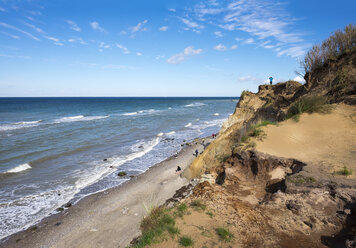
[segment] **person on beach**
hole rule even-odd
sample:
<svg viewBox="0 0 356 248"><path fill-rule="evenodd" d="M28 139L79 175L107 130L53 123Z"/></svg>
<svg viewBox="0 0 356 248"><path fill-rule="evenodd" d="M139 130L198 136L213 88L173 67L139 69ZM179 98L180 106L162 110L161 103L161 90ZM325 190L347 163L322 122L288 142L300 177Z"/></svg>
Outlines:
<svg viewBox="0 0 356 248"><path fill-rule="evenodd" d="M199 152L197 148L195 151L195 156L197 157Z"/></svg>
<svg viewBox="0 0 356 248"><path fill-rule="evenodd" d="M182 172L181 171L181 167L179 166L177 166L176 173Z"/></svg>
<svg viewBox="0 0 356 248"><path fill-rule="evenodd" d="M270 78L269 76L270 84L271 85L272 85L273 79L272 75Z"/></svg>

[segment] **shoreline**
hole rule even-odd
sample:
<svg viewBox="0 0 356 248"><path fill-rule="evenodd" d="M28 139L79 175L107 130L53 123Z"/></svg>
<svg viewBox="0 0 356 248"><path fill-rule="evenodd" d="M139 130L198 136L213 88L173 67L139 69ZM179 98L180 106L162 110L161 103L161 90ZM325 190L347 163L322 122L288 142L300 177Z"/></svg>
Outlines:
<svg viewBox="0 0 356 248"><path fill-rule="evenodd" d="M61 212L52 214L46 217L36 224L22 231L13 234L6 237L0 241L0 247L112 247L124 247L128 245L132 239L140 235L139 224L142 219L147 213L145 209L164 204L166 200L172 197L177 190L184 186L189 184L189 180L175 173L175 170L178 165L184 170L195 158L192 153L197 149L201 152L205 149L201 142L204 138L206 145L212 140L208 137L195 139L191 143L192 145L183 147L177 154L169 157L163 161L150 167L147 171L134 177L120 185L82 198L77 203Z"/></svg>

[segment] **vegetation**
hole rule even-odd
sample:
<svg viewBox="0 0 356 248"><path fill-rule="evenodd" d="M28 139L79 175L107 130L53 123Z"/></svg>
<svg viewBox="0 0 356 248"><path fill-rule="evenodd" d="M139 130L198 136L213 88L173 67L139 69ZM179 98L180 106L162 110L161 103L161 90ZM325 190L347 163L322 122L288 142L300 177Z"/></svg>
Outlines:
<svg viewBox="0 0 356 248"><path fill-rule="evenodd" d="M185 247L191 246L195 243L194 242L189 236L182 236L179 240L179 244Z"/></svg>
<svg viewBox="0 0 356 248"><path fill-rule="evenodd" d="M322 96L304 96L290 106L287 112L287 119L292 118L296 121L298 121L301 114L305 112L310 113L318 112L321 113L326 113L330 111L330 105L326 105L326 97Z"/></svg>
<svg viewBox="0 0 356 248"><path fill-rule="evenodd" d="M179 233L179 229L175 227L175 221L173 217L169 213L169 209L161 207L156 207L151 210L150 214L141 221L140 228L142 232L141 236L134 247L137 248L146 247L144 246L150 245L154 243L157 243L163 239L165 233L170 233L168 234L175 235Z"/></svg>
<svg viewBox="0 0 356 248"><path fill-rule="evenodd" d="M187 210L187 205L184 203L183 203L177 206L177 212L175 212L175 215L181 217L183 217L184 214Z"/></svg>
<svg viewBox="0 0 356 248"><path fill-rule="evenodd" d="M247 142L250 137L258 137L262 135L263 133L263 129L262 131L261 127L269 125L275 125L276 123L266 120L264 120L256 124L250 126L245 134L241 136L239 143L241 144ZM251 143L250 147L254 147L254 145L255 144Z"/></svg>
<svg viewBox="0 0 356 248"><path fill-rule="evenodd" d="M204 204L203 203L201 199L196 199L192 201L190 205L191 206L197 210L202 210L204 211L206 209L206 205Z"/></svg>
<svg viewBox="0 0 356 248"><path fill-rule="evenodd" d="M330 60L335 60L345 53L356 51L356 25L349 24L343 31L339 30L334 33L326 40L319 45L315 45L309 50L301 64L304 70L305 74L310 74L316 69L321 67L326 64Z"/></svg>
<svg viewBox="0 0 356 248"><path fill-rule="evenodd" d="M229 157L230 159L231 155L226 154L222 154L224 155L216 156L216 159L221 163L226 162Z"/></svg>
<svg viewBox="0 0 356 248"><path fill-rule="evenodd" d="M243 98L245 94L249 92L250 91L245 90L243 91L242 92L240 96L240 98Z"/></svg>
<svg viewBox="0 0 356 248"><path fill-rule="evenodd" d="M122 171L118 173L118 176L122 177L127 175L127 173L123 171Z"/></svg>
<svg viewBox="0 0 356 248"><path fill-rule="evenodd" d="M221 241L222 240L226 242L230 242L232 240L233 236L233 234L228 230L224 228L221 227L217 228L215 230Z"/></svg>
<svg viewBox="0 0 356 248"><path fill-rule="evenodd" d="M337 173L337 174L347 176L352 175L352 170L346 168L346 166L344 166L343 169L339 170Z"/></svg>

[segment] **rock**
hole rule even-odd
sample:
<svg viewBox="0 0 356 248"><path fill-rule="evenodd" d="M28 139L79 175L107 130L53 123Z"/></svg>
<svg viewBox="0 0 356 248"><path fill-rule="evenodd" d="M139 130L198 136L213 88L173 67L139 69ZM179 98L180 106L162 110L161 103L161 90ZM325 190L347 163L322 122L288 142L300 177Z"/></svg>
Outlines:
<svg viewBox="0 0 356 248"><path fill-rule="evenodd" d="M294 211L298 211L302 208L301 207L300 205L295 202L297 201L290 200L286 202L286 206L289 210Z"/></svg>
<svg viewBox="0 0 356 248"><path fill-rule="evenodd" d="M111 168L113 168L113 166L108 167Z"/></svg>
<svg viewBox="0 0 356 248"><path fill-rule="evenodd" d="M125 176L128 174L126 172L122 171L118 173L118 176L121 177Z"/></svg>
<svg viewBox="0 0 356 248"><path fill-rule="evenodd" d="M181 147L185 146L183 145L185 144L181 144Z"/></svg>
<svg viewBox="0 0 356 248"><path fill-rule="evenodd" d="M67 205L66 203L64 207L67 208L71 207L72 205L72 203L68 202Z"/></svg>
<svg viewBox="0 0 356 248"><path fill-rule="evenodd" d="M61 225L61 222L57 222L56 224L55 222L55 226L57 226Z"/></svg>
<svg viewBox="0 0 356 248"><path fill-rule="evenodd" d="M141 145L137 148L141 149L144 148L144 147L145 146Z"/></svg>
<svg viewBox="0 0 356 248"><path fill-rule="evenodd" d="M226 176L225 169L224 171L220 173L217 177L215 181L217 183L215 184L223 185L225 181Z"/></svg>
<svg viewBox="0 0 356 248"><path fill-rule="evenodd" d="M307 221L303 221L303 223L311 228L313 228L313 224Z"/></svg>
<svg viewBox="0 0 356 248"><path fill-rule="evenodd" d="M107 160L107 158L103 159L104 162L108 161Z"/></svg>

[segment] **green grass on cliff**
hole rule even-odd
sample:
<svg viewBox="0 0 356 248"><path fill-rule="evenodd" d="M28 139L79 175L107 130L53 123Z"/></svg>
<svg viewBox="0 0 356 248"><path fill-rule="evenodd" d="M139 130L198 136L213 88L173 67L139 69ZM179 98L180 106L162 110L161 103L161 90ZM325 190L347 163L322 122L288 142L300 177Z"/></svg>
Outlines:
<svg viewBox="0 0 356 248"><path fill-rule="evenodd" d="M266 120L262 120L264 121L261 121L256 124L250 126L245 134L241 136L239 143L241 145L242 143L246 143L250 137L258 137L262 135L263 134L263 130L260 128L269 125L275 125L276 123Z"/></svg>
<svg viewBox="0 0 356 248"><path fill-rule="evenodd" d="M346 167L345 165L344 168L338 171L337 174L347 176L352 175L352 170L351 170L347 168Z"/></svg>
<svg viewBox="0 0 356 248"><path fill-rule="evenodd" d="M322 96L304 96L306 97L302 97L290 106L287 112L287 116L286 117L287 119L292 118L296 121L298 121L302 113L314 113L316 112L321 113L325 113L330 112L331 108L327 103L326 105L327 101L326 97Z"/></svg>

